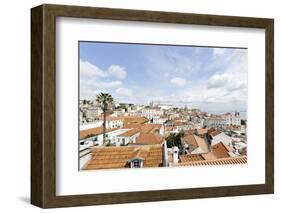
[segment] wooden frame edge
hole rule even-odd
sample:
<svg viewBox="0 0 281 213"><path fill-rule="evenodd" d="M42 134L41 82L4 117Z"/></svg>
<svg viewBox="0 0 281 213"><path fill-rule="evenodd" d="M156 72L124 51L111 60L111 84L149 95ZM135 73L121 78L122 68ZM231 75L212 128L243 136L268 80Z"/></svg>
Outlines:
<svg viewBox="0 0 281 213"><path fill-rule="evenodd" d="M43 9L42 5L32 9L31 12L31 203L39 207L43 207L44 198L43 193L43 169L42 164L43 154L42 143L43 145L42 136L42 113L43 109L42 102L42 81L43 47Z"/></svg>

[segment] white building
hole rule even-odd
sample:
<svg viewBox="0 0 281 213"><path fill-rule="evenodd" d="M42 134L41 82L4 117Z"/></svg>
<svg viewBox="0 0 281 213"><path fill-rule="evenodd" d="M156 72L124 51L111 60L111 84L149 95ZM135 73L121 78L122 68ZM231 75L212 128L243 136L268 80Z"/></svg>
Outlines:
<svg viewBox="0 0 281 213"><path fill-rule="evenodd" d="M223 128L225 127L227 123L225 119L217 117L208 117L210 118L206 118L203 123L204 123L204 127L205 126L208 128Z"/></svg>
<svg viewBox="0 0 281 213"><path fill-rule="evenodd" d="M94 128L98 127L102 127L103 123L103 121L101 120L96 120L90 123L80 124L80 131L83 130Z"/></svg>
<svg viewBox="0 0 281 213"><path fill-rule="evenodd" d="M116 137L116 141L113 142L118 146L123 145L128 145L130 143L135 143L137 139L137 138L140 134L140 130L136 129L132 129L128 130L126 132L122 133Z"/></svg>
<svg viewBox="0 0 281 213"><path fill-rule="evenodd" d="M97 128L85 129L81 131L80 132L80 148L82 148L94 146L103 146L103 127L95 127ZM117 136L129 130L130 129L107 129L106 132L106 142L111 142L109 143L115 144L117 141Z"/></svg>
<svg viewBox="0 0 281 213"><path fill-rule="evenodd" d="M158 105L158 107L165 110L169 110L174 108L174 106L172 105L171 105L162 104Z"/></svg>
<svg viewBox="0 0 281 213"><path fill-rule="evenodd" d="M222 116L226 121L226 124L229 125L235 125L239 126L241 125L241 121L240 114L239 112L236 112L232 114L231 113L227 113Z"/></svg>
<svg viewBox="0 0 281 213"><path fill-rule="evenodd" d="M92 149L88 148L80 147L79 156L79 169L81 170L85 167L92 157L91 150Z"/></svg>
<svg viewBox="0 0 281 213"><path fill-rule="evenodd" d="M125 111L125 109L115 109L117 110L113 110L113 114L116 116L120 116L124 115Z"/></svg>
<svg viewBox="0 0 281 213"><path fill-rule="evenodd" d="M169 118L165 117L157 115L158 116L153 116L152 119L151 118L153 124L164 124L168 119Z"/></svg>
<svg viewBox="0 0 281 213"><path fill-rule="evenodd" d="M145 108L141 110L141 116L145 117L149 119L151 119L156 116L161 116L165 113L164 112L161 108Z"/></svg>
<svg viewBox="0 0 281 213"><path fill-rule="evenodd" d="M123 126L123 117L115 116L109 116L111 117L107 117L106 120L106 127L109 128L122 128Z"/></svg>

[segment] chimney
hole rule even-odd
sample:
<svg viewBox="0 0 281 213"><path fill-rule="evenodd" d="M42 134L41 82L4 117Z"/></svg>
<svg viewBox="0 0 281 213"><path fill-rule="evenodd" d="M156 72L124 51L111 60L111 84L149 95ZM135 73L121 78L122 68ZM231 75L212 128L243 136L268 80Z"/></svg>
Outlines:
<svg viewBox="0 0 281 213"><path fill-rule="evenodd" d="M168 167L169 166L168 157L168 153L166 140L164 140L163 149L163 167Z"/></svg>
<svg viewBox="0 0 281 213"><path fill-rule="evenodd" d="M174 165L178 163L178 156L179 148L177 146L173 146L175 147L172 147L173 157L173 163Z"/></svg>

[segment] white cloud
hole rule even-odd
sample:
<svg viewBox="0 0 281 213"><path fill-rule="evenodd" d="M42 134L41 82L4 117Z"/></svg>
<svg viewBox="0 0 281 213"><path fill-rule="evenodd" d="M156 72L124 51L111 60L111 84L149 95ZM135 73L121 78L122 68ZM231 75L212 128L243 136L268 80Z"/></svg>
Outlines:
<svg viewBox="0 0 281 213"><path fill-rule="evenodd" d="M123 80L121 79L125 79L127 74L125 68L121 66L117 65L111 65L108 69L107 71L110 76L113 76L117 78Z"/></svg>
<svg viewBox="0 0 281 213"><path fill-rule="evenodd" d="M126 73L125 68L118 65L111 65L108 69L104 70L93 64L87 61L81 60L80 58L80 91L81 97L90 97L94 98L98 91L111 92L113 89L118 88L122 88L123 84L121 80L125 78L126 77Z"/></svg>
<svg viewBox="0 0 281 213"><path fill-rule="evenodd" d="M216 74L211 77L208 81L208 88L217 88L222 87L228 84L231 79L231 76L229 74L223 73L225 74Z"/></svg>
<svg viewBox="0 0 281 213"><path fill-rule="evenodd" d="M121 96L128 96L128 97L132 96L133 93L131 92L133 91L127 88L118 88L118 90L117 88L115 92L117 92L115 93Z"/></svg>
<svg viewBox="0 0 281 213"><path fill-rule="evenodd" d="M106 73L95 65L87 61L81 60L80 61L80 73L81 71L80 75L87 77L106 77L107 75Z"/></svg>
<svg viewBox="0 0 281 213"><path fill-rule="evenodd" d="M127 74L125 68L119 65L113 65L109 66L107 70L103 70L94 64L91 63L87 61L81 60L80 61L80 71L82 76L89 77L98 77L102 78L109 77L114 77L120 80L121 80L125 79Z"/></svg>
<svg viewBox="0 0 281 213"><path fill-rule="evenodd" d="M185 79L177 77L175 77L171 79L170 82L174 85L180 87L184 86L188 83L187 82Z"/></svg>

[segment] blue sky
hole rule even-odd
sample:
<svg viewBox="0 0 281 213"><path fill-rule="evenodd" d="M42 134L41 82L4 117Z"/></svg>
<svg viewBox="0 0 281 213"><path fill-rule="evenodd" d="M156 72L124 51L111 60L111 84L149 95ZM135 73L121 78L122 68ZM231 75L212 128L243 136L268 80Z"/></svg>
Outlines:
<svg viewBox="0 0 281 213"><path fill-rule="evenodd" d="M184 46L153 45L114 43L87 42L80 42L80 99L94 99L97 94L101 92L107 92L111 94L116 101L123 102L141 104L147 104L151 101L167 104L199 108L205 111L214 112L212 111L222 112L247 109L247 49L221 48Z"/></svg>

